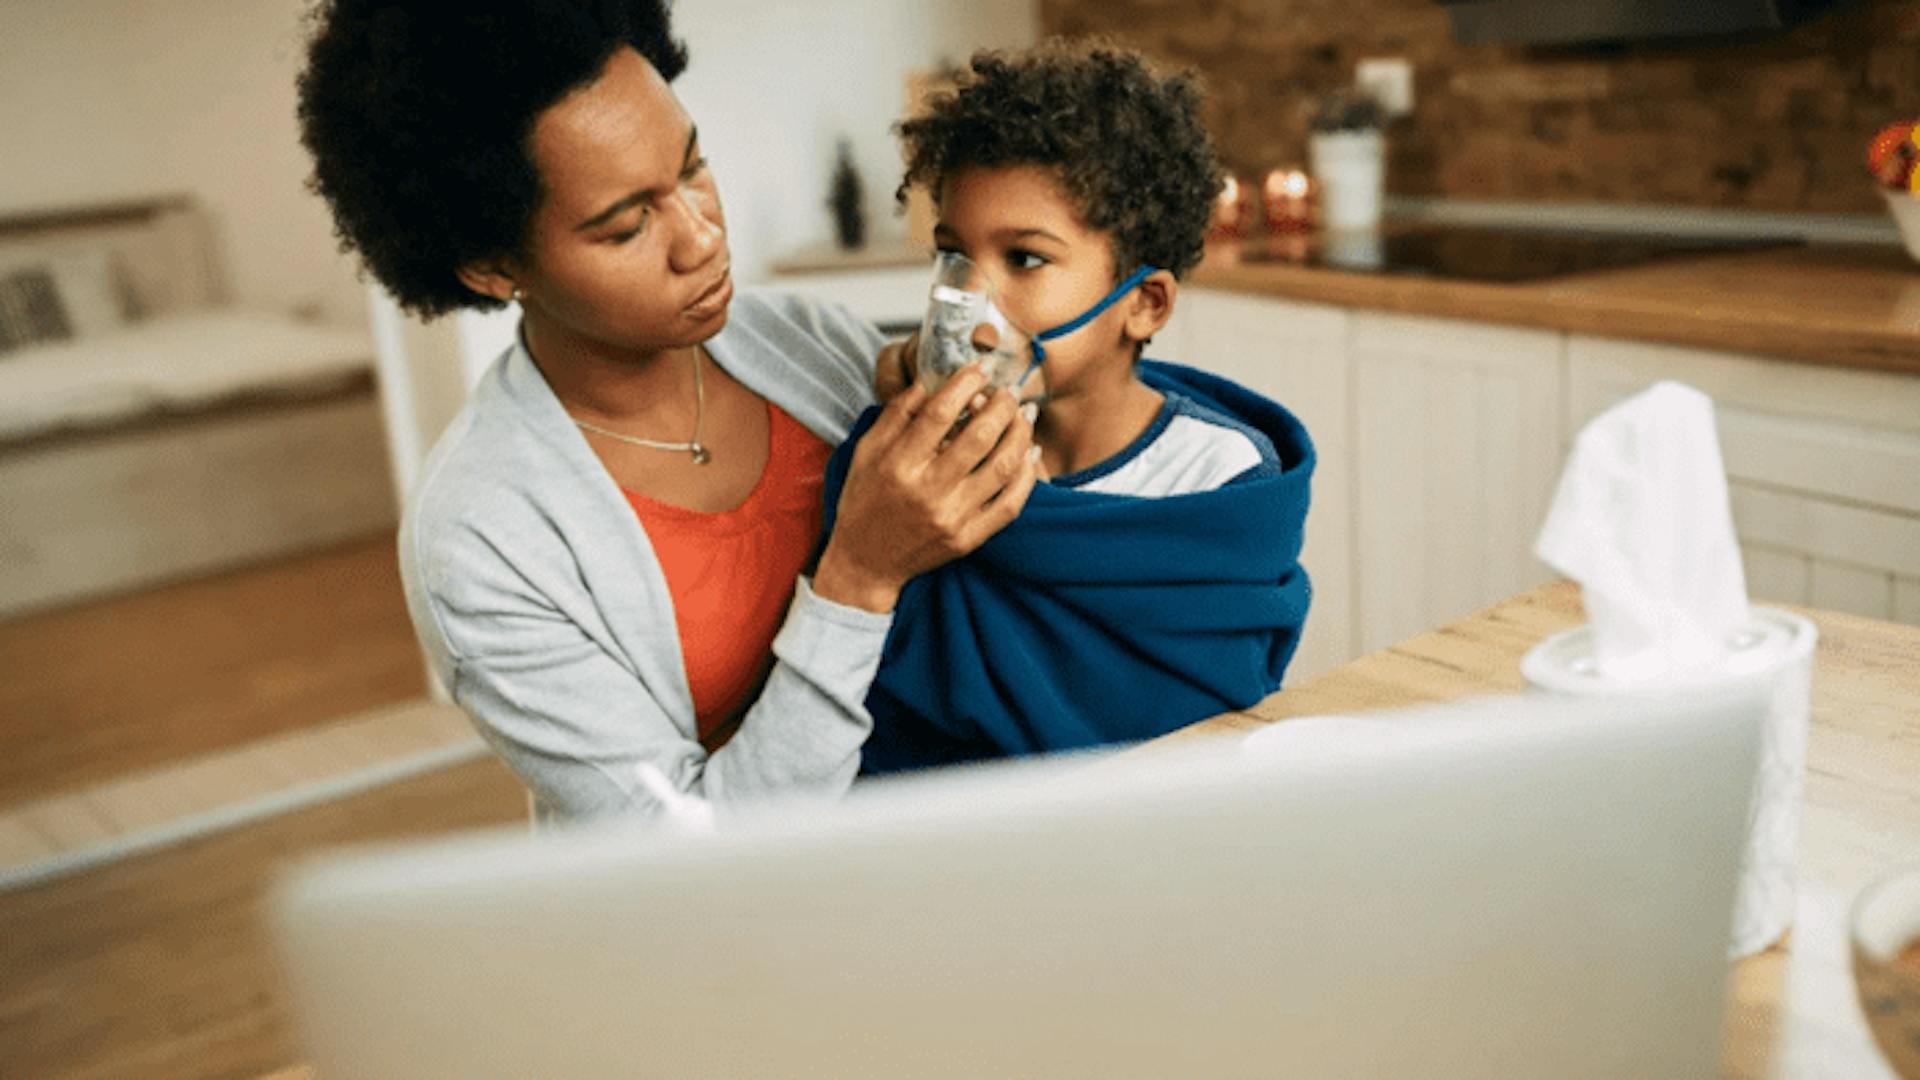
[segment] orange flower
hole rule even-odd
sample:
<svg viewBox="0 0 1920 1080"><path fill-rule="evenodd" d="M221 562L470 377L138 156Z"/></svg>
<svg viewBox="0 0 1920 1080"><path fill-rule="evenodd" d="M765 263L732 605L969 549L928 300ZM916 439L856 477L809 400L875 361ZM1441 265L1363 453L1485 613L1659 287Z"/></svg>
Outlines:
<svg viewBox="0 0 1920 1080"><path fill-rule="evenodd" d="M1920 191L1920 168L1915 167L1920 161L1920 128L1913 120L1891 124L1881 129L1870 142L1867 158L1871 172L1882 185L1891 189Z"/></svg>

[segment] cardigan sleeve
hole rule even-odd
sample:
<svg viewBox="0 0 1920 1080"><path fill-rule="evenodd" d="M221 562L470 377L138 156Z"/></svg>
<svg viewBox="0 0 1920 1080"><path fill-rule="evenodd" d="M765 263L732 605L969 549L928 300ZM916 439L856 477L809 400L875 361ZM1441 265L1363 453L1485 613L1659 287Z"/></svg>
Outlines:
<svg viewBox="0 0 1920 1080"><path fill-rule="evenodd" d="M663 811L663 804L642 776L651 770L679 792L722 803L778 792L836 795L845 791L858 771L861 747L872 725L864 703L892 617L849 608L815 596L803 578L785 624L774 643L775 662L765 685L730 741L711 755L697 741L682 682L644 675L642 667L673 672L680 661L671 612L660 611L653 648L669 652L638 664L602 637L593 614L571 599L557 600L501 553L469 530L451 530L425 546L412 530L403 541L403 563L415 625L434 667L485 739L531 790L540 823Z"/></svg>

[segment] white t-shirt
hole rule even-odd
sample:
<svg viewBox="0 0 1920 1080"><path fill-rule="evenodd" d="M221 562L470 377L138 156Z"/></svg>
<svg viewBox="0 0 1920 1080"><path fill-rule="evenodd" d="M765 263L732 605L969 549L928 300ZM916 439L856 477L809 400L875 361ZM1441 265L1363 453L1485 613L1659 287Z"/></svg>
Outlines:
<svg viewBox="0 0 1920 1080"><path fill-rule="evenodd" d="M1269 438L1255 429L1183 395L1167 391L1160 413L1142 434L1120 452L1091 468L1051 479L1054 485L1088 491L1144 497L1163 497L1216 489L1246 474L1260 470L1279 471L1279 458Z"/></svg>

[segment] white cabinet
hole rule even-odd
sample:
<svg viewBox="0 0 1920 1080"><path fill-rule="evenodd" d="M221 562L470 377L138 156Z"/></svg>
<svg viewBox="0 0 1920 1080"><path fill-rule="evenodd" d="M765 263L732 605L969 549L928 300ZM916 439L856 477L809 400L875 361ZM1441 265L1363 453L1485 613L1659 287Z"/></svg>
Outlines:
<svg viewBox="0 0 1920 1080"><path fill-rule="evenodd" d="M1718 352L1573 335L1569 340L1568 432L1617 401L1661 378L1681 381L1713 396L1737 533L1744 553L1749 592L1755 599L1801 604L1920 624L1920 377L1817 366Z"/></svg>
<svg viewBox="0 0 1920 1080"><path fill-rule="evenodd" d="M1314 440L1318 457L1303 560L1315 586L1313 610L1289 679L1295 681L1501 600L1552 576L1531 554L1562 459L1563 338L1556 333L1387 314L1202 290L1183 292L1175 322L1147 351L1223 374L1284 403L1303 420Z"/></svg>
<svg viewBox="0 0 1920 1080"><path fill-rule="evenodd" d="M1357 654L1354 614L1352 463L1350 431L1351 403L1346 352L1351 315L1342 308L1198 290L1181 292L1174 322L1146 348L1147 356L1180 362L1221 374L1283 404L1303 422L1316 446L1317 457L1302 559L1313 586L1312 604L1302 640L1286 675L1290 684L1343 663Z"/></svg>
<svg viewBox="0 0 1920 1080"><path fill-rule="evenodd" d="M1374 651L1539 584L1553 576L1530 552L1545 515L1562 462L1563 336L1554 332L1376 312L1352 315L1352 455L1358 643L1361 651Z"/></svg>
<svg viewBox="0 0 1920 1080"><path fill-rule="evenodd" d="M1320 454L1304 559L1316 585L1315 607L1293 676L1303 677L1483 607L1552 576L1531 554L1574 432L1605 408L1662 378L1685 382L1714 397L1732 504L1751 596L1920 624L1920 378L1631 341L1291 302L1201 289L1183 292L1175 322L1148 350L1230 376L1287 404L1306 422Z"/></svg>

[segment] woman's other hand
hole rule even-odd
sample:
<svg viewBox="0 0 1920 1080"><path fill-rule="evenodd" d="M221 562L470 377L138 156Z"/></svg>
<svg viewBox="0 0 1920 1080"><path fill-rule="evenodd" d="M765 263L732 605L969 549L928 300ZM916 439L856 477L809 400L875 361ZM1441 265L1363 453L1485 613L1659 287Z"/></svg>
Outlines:
<svg viewBox="0 0 1920 1080"><path fill-rule="evenodd" d="M1019 515L1039 474L1030 423L1008 390L987 388L985 372L977 364L956 373L930 398L921 384L910 385L891 398L856 449L838 503L837 519L814 576L813 590L825 599L874 611L890 611L907 580L975 549ZM964 411L972 414L957 432L953 429Z"/></svg>
<svg viewBox="0 0 1920 1080"><path fill-rule="evenodd" d="M876 361L873 388L876 401L883 404L891 401L914 382L918 329L902 340L890 343L883 347Z"/></svg>

